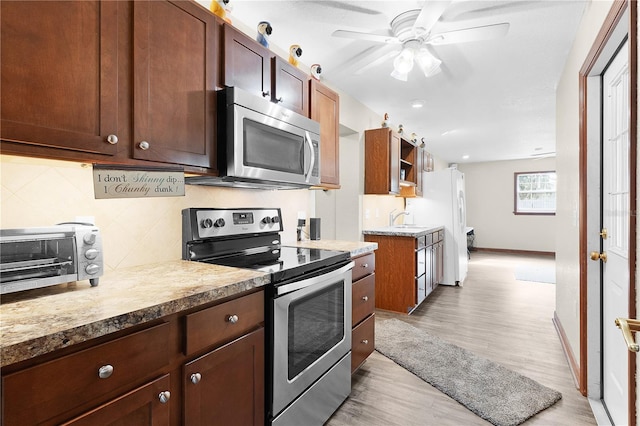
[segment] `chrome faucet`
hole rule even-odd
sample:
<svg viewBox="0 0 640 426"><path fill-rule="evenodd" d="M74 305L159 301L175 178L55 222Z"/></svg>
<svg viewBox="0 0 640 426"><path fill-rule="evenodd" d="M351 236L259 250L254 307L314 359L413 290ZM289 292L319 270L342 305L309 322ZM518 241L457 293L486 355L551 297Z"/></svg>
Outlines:
<svg viewBox="0 0 640 426"><path fill-rule="evenodd" d="M399 216L404 215L409 215L409 213L405 211L402 211L394 215L394 213L396 210L397 209L393 209L389 214L389 226L393 226L394 224L394 222Z"/></svg>

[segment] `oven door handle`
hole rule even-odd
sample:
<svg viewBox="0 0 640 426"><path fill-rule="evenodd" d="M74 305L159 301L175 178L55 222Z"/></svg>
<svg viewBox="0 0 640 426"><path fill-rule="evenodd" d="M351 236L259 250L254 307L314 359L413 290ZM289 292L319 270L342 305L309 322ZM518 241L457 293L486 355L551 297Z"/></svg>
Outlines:
<svg viewBox="0 0 640 426"><path fill-rule="evenodd" d="M315 164L316 159L315 156L315 152L312 140L310 135L308 131L305 131L305 135L304 136L305 140L308 145L310 150L310 154L311 158L310 159L308 172L306 175L305 180L307 183L310 181Z"/></svg>
<svg viewBox="0 0 640 426"><path fill-rule="evenodd" d="M323 274L299 281L296 281L276 287L276 296L280 296L290 292L302 289L334 278L342 275L354 267L355 263L351 260L349 263L342 267L327 273Z"/></svg>

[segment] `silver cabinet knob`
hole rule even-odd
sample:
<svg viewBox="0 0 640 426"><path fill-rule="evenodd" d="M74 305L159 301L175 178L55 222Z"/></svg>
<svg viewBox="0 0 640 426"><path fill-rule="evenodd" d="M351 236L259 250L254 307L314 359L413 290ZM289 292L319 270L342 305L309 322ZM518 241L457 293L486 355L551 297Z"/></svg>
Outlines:
<svg viewBox="0 0 640 426"><path fill-rule="evenodd" d="M365 263L361 265L363 268L368 268L369 264L368 266L368 263Z"/></svg>
<svg viewBox="0 0 640 426"><path fill-rule="evenodd" d="M269 97L270 95L270 91L263 91L262 94L263 97Z"/></svg>
<svg viewBox="0 0 640 426"><path fill-rule="evenodd" d="M366 302L367 301L369 300L368 296L364 296L363 295L362 300Z"/></svg>
<svg viewBox="0 0 640 426"><path fill-rule="evenodd" d="M200 373L193 373L190 377L190 381L194 384L195 384L199 383L202 377Z"/></svg>
<svg viewBox="0 0 640 426"><path fill-rule="evenodd" d="M227 320L228 322L233 324L237 323L239 319L237 315L233 314L235 315L232 315L228 316Z"/></svg>
<svg viewBox="0 0 640 426"><path fill-rule="evenodd" d="M169 391L162 391L158 396L160 402L164 404L168 402L170 400L170 396L171 396Z"/></svg>
<svg viewBox="0 0 640 426"><path fill-rule="evenodd" d="M101 367L100 367L98 371L98 374L99 378L104 379L109 378L112 374L115 368L111 365L105 365Z"/></svg>
<svg viewBox="0 0 640 426"><path fill-rule="evenodd" d="M364 339L360 342L366 345L369 343L367 339Z"/></svg>
<svg viewBox="0 0 640 426"><path fill-rule="evenodd" d="M138 145L140 149L144 150L148 150L150 146L150 144L146 141L141 141Z"/></svg>
<svg viewBox="0 0 640 426"><path fill-rule="evenodd" d="M107 142L113 145L117 144L118 142L118 138L115 134L111 134L107 136Z"/></svg>

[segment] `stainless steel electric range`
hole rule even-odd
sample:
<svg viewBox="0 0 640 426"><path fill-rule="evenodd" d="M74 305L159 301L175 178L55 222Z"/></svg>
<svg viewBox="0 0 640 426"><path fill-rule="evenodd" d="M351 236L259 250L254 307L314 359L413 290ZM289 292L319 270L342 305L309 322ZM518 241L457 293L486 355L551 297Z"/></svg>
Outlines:
<svg viewBox="0 0 640 426"><path fill-rule="evenodd" d="M272 284L267 287L265 304L267 337L266 418L270 425L322 425L349 395L351 387L351 273L353 266L349 252L282 246L280 234L283 230L281 210L277 208L250 208L244 209L190 208L182 211L183 239L182 258L189 260L264 271L271 274Z"/></svg>

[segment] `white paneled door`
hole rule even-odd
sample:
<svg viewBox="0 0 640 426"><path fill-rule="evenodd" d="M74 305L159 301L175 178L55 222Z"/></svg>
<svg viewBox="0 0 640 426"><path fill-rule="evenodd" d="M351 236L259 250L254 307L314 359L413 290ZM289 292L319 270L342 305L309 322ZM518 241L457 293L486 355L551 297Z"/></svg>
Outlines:
<svg viewBox="0 0 640 426"><path fill-rule="evenodd" d="M602 359L603 401L612 421L616 425L628 425L628 398L629 380L628 361L629 353L621 334L614 322L617 317L629 317L629 225L630 221L629 198L629 88L628 48L626 41L603 75L603 167L602 220L603 228L602 251L606 256L602 263L603 308L602 319L603 340Z"/></svg>

